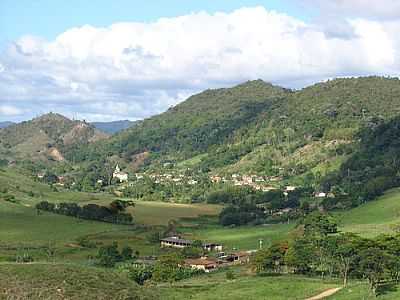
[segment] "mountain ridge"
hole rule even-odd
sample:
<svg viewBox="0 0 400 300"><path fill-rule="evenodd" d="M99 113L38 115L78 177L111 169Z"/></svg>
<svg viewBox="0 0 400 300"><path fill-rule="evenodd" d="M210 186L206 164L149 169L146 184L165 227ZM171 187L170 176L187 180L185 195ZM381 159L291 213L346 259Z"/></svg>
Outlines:
<svg viewBox="0 0 400 300"><path fill-rule="evenodd" d="M64 154L71 149L78 145L87 144L107 138L108 136L96 129L91 125L85 122L71 120L61 114L53 113L49 113L30 120L12 125L0 130L0 155L10 160L22 160L27 159L43 161L64 161Z"/></svg>

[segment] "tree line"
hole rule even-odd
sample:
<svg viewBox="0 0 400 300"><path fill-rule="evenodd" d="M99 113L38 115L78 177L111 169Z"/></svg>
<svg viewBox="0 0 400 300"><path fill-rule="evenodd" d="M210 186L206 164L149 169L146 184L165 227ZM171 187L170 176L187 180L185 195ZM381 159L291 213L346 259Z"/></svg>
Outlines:
<svg viewBox="0 0 400 300"><path fill-rule="evenodd" d="M36 206L38 213L41 211L47 211L53 213L89 220L93 220L112 223L121 224L133 224L133 216L129 213L125 213L126 208L130 206L134 206L134 202L130 201L114 200L116 201L111 202L109 206L103 206L95 204L89 204L80 206L76 203L69 203L65 202L59 203L52 203L47 201L43 201L39 202Z"/></svg>
<svg viewBox="0 0 400 300"><path fill-rule="evenodd" d="M334 219L327 215L319 213L312 213L297 227L297 235L293 240L276 243L265 249L258 252L253 261L253 267L259 273L289 273L337 277L342 278L344 287L350 278L361 279L368 279L370 290L375 294L379 293L378 288L388 284L397 284L400 279L400 234L392 235L381 235L374 239L367 239L351 233L339 233Z"/></svg>

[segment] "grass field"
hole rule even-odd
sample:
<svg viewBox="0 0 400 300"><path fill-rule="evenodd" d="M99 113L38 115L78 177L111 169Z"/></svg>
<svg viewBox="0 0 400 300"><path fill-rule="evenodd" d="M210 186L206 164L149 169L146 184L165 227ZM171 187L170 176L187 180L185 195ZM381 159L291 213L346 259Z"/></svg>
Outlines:
<svg viewBox="0 0 400 300"><path fill-rule="evenodd" d="M78 299L72 290L72 286L95 295L97 299L116 299L108 297L110 291L115 291L106 285L96 287L94 282L115 281L105 276L116 276L116 286L122 294L120 299L124 299L125 291L136 293L138 288L131 282L110 272L88 266L88 257L96 255L98 249L81 248L77 244L77 238L86 237L98 246L116 241L122 246L128 245L143 255L157 255L161 251L158 244L149 242L147 236L153 230L161 230L171 219L178 220L178 229L186 238L217 242L223 244L226 250L236 249L241 250L257 249L261 238L265 248L274 241L287 238L295 224L279 224L263 226L223 227L218 224L216 217L222 206L202 204L179 204L159 202L145 202L137 201L135 207L129 209L137 224L143 224L148 227L126 226L84 220L48 213L37 214L34 206L38 201L92 203L107 205L116 197L106 193L97 194L66 191L61 188L56 193L47 185L39 183L26 176L22 176L15 170L6 173L0 171L0 189L6 187L9 193L16 196L16 204L0 200L0 292L12 288L36 300L38 293L45 296L49 293L56 295L53 299ZM255 277L239 267L235 281L227 281L223 271L170 285L166 284L156 287L163 299L267 299L271 300L290 299L304 299L329 288L338 286L338 282L294 276L266 277ZM377 200L347 211L335 212L341 231L352 231L368 237L393 231L396 225L400 225L400 189L393 189ZM369 293L366 284L356 282L327 299L345 300L374 299ZM39 263L24 265L10 264L16 253L27 250ZM400 292L395 289L380 295L378 299L389 300L400 299ZM57 249L53 260L46 256L44 248L51 245ZM63 294L57 294L53 288L60 286ZM62 281L60 276L66 276L67 282ZM35 281L34 274L43 282ZM0 299L7 299L2 292ZM56 265L48 264L54 260ZM34 192L33 198L30 191Z"/></svg>
<svg viewBox="0 0 400 300"><path fill-rule="evenodd" d="M166 300L181 300L188 299L199 300L228 299L226 300L258 299L262 300L266 299L271 300L303 300L308 297L318 294L330 288L334 288L339 286L337 282L333 281L329 282L323 282L319 279L315 279L297 276L285 276L263 277L246 274L246 270L238 269L234 280L227 280L224 271L190 279L173 284L159 285L160 292Z"/></svg>
<svg viewBox="0 0 400 300"><path fill-rule="evenodd" d="M392 232L395 226L400 224L400 189L394 189L389 191L384 195L374 201L369 202L363 205L345 212L340 212L336 215L340 223L340 230L358 233L366 237L372 237L382 233L388 233Z"/></svg>
<svg viewBox="0 0 400 300"><path fill-rule="evenodd" d="M216 242L223 244L225 249L251 250L259 248L259 240L262 239L264 247L268 247L273 241L285 239L290 231L295 226L291 224L275 224L277 225L259 226L255 226L251 227L247 226L230 228L217 225L211 226L211 225L198 228L189 228L183 229L186 237L193 239L197 239Z"/></svg>
<svg viewBox="0 0 400 300"><path fill-rule="evenodd" d="M30 248L29 254L40 260L45 259L43 251L39 249L50 245L57 248L57 261L86 261L89 255L95 255L96 249L83 249L76 245L78 238L86 237L98 244L108 244L116 241L122 246L128 245L137 250L143 255L150 255L159 253L159 245L148 242L147 236L153 229L144 230L135 226L119 225L85 220L44 212L38 215L34 207L37 202L44 200L52 202L61 202L94 203L107 205L116 197L105 193L100 194L84 193L67 191L61 188L55 193L49 186L38 182L27 176L22 175L16 170L10 170L6 172L0 172L0 186L2 190L6 188L8 194L16 195L16 203L7 202L0 199L0 257L4 260L12 260L17 250ZM222 207L216 205L190 204L178 204L158 202L137 202L136 206L129 211L134 215L135 223L153 226L166 225L170 219L178 219L184 217L188 219L195 218L201 215L216 215ZM28 192L34 191L33 198Z"/></svg>
<svg viewBox="0 0 400 300"><path fill-rule="evenodd" d="M211 300L215 299L228 300L240 300L244 299L261 300L303 300L309 297L317 295L331 288L341 287L341 284L335 280L322 280L318 278L312 278L300 276L289 275L272 277L270 276L262 277L245 274L237 274L234 280L230 281L226 279L225 272L219 272L172 284L159 285L159 293L167 300L184 300L188 299L197 300ZM323 299L332 300L396 300L400 299L400 291L396 288L381 289L377 297L371 294L367 282L354 282L349 283L347 287L333 295Z"/></svg>

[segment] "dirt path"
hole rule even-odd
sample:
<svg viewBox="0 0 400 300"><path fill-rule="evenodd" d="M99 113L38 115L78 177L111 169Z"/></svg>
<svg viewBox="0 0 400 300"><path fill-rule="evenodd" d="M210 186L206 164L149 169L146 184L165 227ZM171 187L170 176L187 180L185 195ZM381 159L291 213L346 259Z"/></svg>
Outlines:
<svg viewBox="0 0 400 300"><path fill-rule="evenodd" d="M331 296L343 288L341 287L337 288L332 288L325 291L317 295L310 298L304 299L307 300L321 300L327 297Z"/></svg>

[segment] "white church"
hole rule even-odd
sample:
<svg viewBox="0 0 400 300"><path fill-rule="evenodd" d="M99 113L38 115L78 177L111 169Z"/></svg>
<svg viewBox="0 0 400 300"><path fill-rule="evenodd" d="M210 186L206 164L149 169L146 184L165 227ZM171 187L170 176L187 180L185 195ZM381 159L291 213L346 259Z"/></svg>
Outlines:
<svg viewBox="0 0 400 300"><path fill-rule="evenodd" d="M113 173L113 178L117 178L119 181L120 182L127 182L128 180L128 174L124 172L122 172L118 164L117 165L114 172Z"/></svg>

